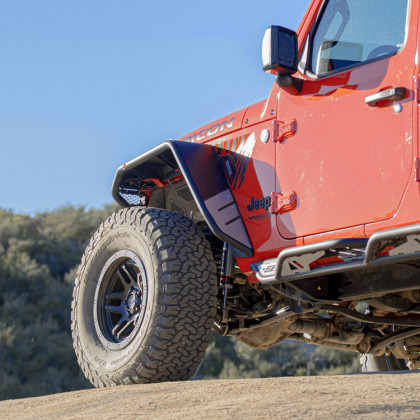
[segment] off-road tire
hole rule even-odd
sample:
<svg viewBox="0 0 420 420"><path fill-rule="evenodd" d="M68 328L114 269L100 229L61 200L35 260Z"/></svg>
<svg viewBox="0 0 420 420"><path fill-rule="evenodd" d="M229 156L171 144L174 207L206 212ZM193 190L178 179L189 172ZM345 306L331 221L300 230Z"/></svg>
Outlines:
<svg viewBox="0 0 420 420"><path fill-rule="evenodd" d="M94 386L101 387L122 384L185 380L193 376L204 357L216 312L217 279L216 268L209 244L198 226L181 215L161 209L132 207L112 214L99 228L92 238L83 256L77 275L73 295L71 321L73 343L78 361L85 375ZM122 341L112 340L114 331L107 323L110 315L104 302L103 309L99 309L99 295L105 302L109 302L107 292L100 292L101 279L105 279L114 259L125 269L125 259L136 260L137 264L132 263L141 287L136 287L137 298L121 300L121 306L130 300L136 305L139 320L131 324L133 331ZM108 336L102 334L108 330ZM105 313L104 319L98 320Z"/></svg>
<svg viewBox="0 0 420 420"><path fill-rule="evenodd" d="M372 372L391 371L395 371L408 370L408 369L404 360L395 358L393 355L388 356L384 354L383 356L374 357L371 355L363 354L360 359L362 367L362 372Z"/></svg>

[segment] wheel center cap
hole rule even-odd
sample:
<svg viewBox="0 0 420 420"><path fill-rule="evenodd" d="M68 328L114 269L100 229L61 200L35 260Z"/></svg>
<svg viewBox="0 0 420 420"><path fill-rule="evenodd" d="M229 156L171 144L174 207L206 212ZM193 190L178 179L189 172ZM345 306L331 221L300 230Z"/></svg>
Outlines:
<svg viewBox="0 0 420 420"><path fill-rule="evenodd" d="M132 290L134 291L130 292L126 300L126 304L127 310L130 314L134 315L138 310L141 304L141 296L139 291L137 290Z"/></svg>

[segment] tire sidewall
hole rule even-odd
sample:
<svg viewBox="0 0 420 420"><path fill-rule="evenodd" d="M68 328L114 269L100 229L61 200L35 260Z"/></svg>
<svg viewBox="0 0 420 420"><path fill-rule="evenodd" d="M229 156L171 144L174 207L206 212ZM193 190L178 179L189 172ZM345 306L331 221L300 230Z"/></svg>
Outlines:
<svg viewBox="0 0 420 420"><path fill-rule="evenodd" d="M80 286L75 312L78 330L79 346L92 369L109 375L129 365L131 361L146 344L150 327L153 322L154 307L156 302L157 280L158 276L154 268L158 266L154 256L151 243L143 232L128 225L121 225L106 232L95 245L91 253L87 258L83 272L79 274ZM136 254L142 261L146 274L148 290L144 316L137 332L130 343L122 349L116 350L109 350L100 340L95 326L94 299L99 277L107 261L115 254L122 250L127 250Z"/></svg>

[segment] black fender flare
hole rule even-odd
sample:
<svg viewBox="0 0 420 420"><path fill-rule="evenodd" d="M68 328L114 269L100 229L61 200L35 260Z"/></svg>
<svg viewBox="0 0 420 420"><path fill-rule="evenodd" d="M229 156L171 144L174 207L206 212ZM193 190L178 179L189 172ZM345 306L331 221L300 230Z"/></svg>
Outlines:
<svg viewBox="0 0 420 420"><path fill-rule="evenodd" d="M226 176L223 160L210 145L172 140L169 140L128 162L117 169L112 188L112 194L115 201L123 207L127 207L131 205L124 197L128 190L135 194L136 190L130 190L130 181L134 179L141 180L152 178L160 178L162 173L178 170L181 172L204 219L211 230L219 239L229 244L249 257L254 251Z"/></svg>

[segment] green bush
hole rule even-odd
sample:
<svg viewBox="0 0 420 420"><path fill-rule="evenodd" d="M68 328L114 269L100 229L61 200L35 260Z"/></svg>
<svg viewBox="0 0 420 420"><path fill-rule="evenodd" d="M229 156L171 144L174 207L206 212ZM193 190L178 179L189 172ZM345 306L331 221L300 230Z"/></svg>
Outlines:
<svg viewBox="0 0 420 420"><path fill-rule="evenodd" d="M38 214L32 217L16 214L10 211L0 210L0 399L7 399L48 394L83 388L90 386L77 364L72 345L70 329L70 307L75 271L88 240L100 224L112 211L112 207L108 206L101 210L86 210L82 208L65 207L52 212Z"/></svg>

